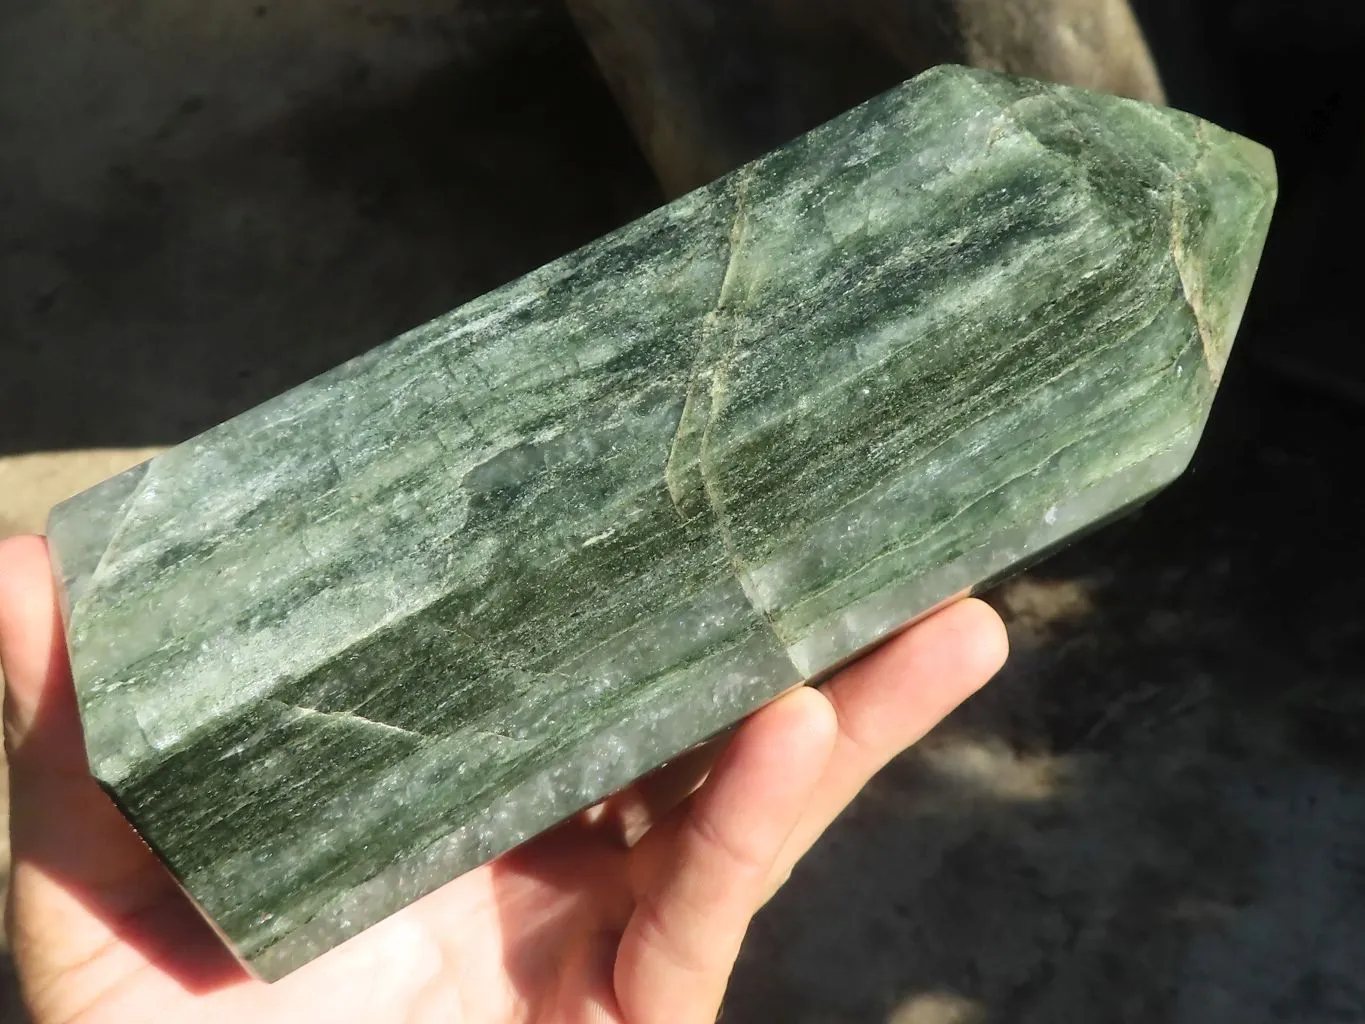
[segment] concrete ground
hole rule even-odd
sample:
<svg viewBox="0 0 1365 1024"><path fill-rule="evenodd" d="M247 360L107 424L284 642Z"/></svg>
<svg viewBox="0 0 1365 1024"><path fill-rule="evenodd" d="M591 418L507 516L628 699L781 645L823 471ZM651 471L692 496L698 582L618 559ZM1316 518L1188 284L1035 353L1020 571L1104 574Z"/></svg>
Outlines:
<svg viewBox="0 0 1365 1024"><path fill-rule="evenodd" d="M1010 622L1016 655L996 684L880 777L806 862L752 931L724 1019L737 1022L1320 1024L1365 1021L1365 644L1357 581L1365 577L1359 470L1365 414L1345 399L1285 382L1285 367L1315 386L1348 376L1302 369L1309 344L1353 358L1343 295L1321 293L1306 321L1296 317L1314 283L1312 233L1341 213L1319 166L1288 197L1266 277L1195 471L1147 509L991 595ZM0 14L0 534L39 529L50 504L593 237L659 201L648 172L568 25L548 0L234 0L190 7L167 0L8 0ZM1182 27L1185 8L1152 0L1151 17ZM1180 31L1170 51L1185 60L1194 35ZM1234 115L1238 104L1216 91L1211 108ZM1301 346L1288 325L1314 324Z"/></svg>

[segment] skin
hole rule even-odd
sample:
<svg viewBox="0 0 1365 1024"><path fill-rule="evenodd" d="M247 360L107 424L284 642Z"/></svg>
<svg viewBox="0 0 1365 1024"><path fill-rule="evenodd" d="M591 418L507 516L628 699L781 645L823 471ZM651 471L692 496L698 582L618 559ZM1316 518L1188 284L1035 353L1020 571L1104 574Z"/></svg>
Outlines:
<svg viewBox="0 0 1365 1024"><path fill-rule="evenodd" d="M251 979L230 955L88 774L44 540L27 536L0 542L0 657L6 681L4 723L10 773L13 874L6 922L24 995L36 1024L123 1022L150 1020L435 1024L704 1024L715 1019L750 920L788 878L792 868L874 775L994 675L1006 659L1007 643L1000 619L980 601L963 600L927 618L822 687L795 690L754 716L727 738L523 848L444 887L271 987Z"/></svg>

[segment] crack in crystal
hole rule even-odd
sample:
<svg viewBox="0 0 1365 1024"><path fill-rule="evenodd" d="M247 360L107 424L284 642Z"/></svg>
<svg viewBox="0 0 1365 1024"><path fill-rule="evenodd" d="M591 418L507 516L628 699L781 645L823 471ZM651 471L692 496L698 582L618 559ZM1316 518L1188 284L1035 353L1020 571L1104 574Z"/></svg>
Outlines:
<svg viewBox="0 0 1365 1024"><path fill-rule="evenodd" d="M789 661L791 647L755 590L747 568L739 554L710 455L713 426L723 405L730 369L741 339L732 328L720 355L716 356L717 338L733 311L731 304L736 289L749 222L749 193L759 167L751 164L736 174L734 207L730 222L725 267L714 303L702 319L697 356L689 377L686 399L665 467L665 482L673 504L684 524L693 521L685 506L686 493L683 482L693 453L684 450L690 433L695 431L698 415L704 418L695 456L696 471L720 541L737 583L755 613L761 617ZM709 387L703 396L702 383L709 373ZM704 414L699 411L704 401L707 407Z"/></svg>
<svg viewBox="0 0 1365 1024"><path fill-rule="evenodd" d="M703 490L717 527L717 531L737 581L754 611L760 615L789 659L791 641L783 635L772 615L755 591L749 572L738 551L711 456L712 430L724 401L730 373L740 341L738 333L731 328L730 341L712 373L710 385L710 407L702 432L698 455L698 468ZM729 245L729 258L716 305L708 319L712 327L731 313L730 304L748 226L747 198L754 171L751 166L739 182Z"/></svg>
<svg viewBox="0 0 1365 1024"><path fill-rule="evenodd" d="M725 312L739 266L743 240L748 224L748 194L756 174L755 166L751 165L740 174L736 183L736 200L729 238L727 265L725 269L716 302L710 315L718 316Z"/></svg>
<svg viewBox="0 0 1365 1024"><path fill-rule="evenodd" d="M1203 123L1196 123L1195 132L1198 155L1192 169L1177 176L1172 208L1171 253L1183 293L1195 319L1205 361L1213 385L1216 389L1222 381L1224 360L1219 353L1219 344L1208 322L1204 282L1188 249L1185 234L1185 220L1188 213L1181 187L1196 175L1210 152L1210 143Z"/></svg>
<svg viewBox="0 0 1365 1024"><path fill-rule="evenodd" d="M84 592L88 593L93 590L96 583L100 582L111 553L122 536L139 500L145 491L153 474L155 460L144 463L144 471L134 490L125 501L122 507L123 514L118 525L111 535L101 556L84 587Z"/></svg>
<svg viewBox="0 0 1365 1024"><path fill-rule="evenodd" d="M665 482L674 505L684 522L689 520L683 505L684 493L681 478L684 474L682 446L694 415L694 409L701 399L699 393L701 380L710 362L712 341L721 318L726 310L739 265L740 244L747 218L748 191L757 171L751 164L738 172L735 184L735 200L726 252L726 263L712 308L702 318L696 357L688 377L686 398L665 467ZM716 367L711 367L713 396Z"/></svg>

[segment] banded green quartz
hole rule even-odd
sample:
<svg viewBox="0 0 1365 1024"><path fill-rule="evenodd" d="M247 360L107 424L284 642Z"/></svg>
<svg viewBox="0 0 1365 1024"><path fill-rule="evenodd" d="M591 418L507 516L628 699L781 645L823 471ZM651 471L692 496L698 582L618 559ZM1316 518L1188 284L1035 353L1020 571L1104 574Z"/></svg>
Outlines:
<svg viewBox="0 0 1365 1024"><path fill-rule="evenodd" d="M947 66L936 69L599 241L300 387L56 508L50 525L91 769L209 917L261 977L278 978L449 880L520 843L736 722L778 694L863 652L929 606L1007 573L1172 482L1195 450L1255 274L1276 194L1273 160L1263 148L1182 113L1088 92Z"/></svg>

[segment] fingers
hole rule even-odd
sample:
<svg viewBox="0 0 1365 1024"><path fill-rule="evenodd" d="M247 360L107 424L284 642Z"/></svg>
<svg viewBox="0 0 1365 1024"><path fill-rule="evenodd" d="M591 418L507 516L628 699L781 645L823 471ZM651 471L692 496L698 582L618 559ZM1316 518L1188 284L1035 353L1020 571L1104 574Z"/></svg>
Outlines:
<svg viewBox="0 0 1365 1024"><path fill-rule="evenodd" d="M6 742L11 780L11 836L16 870L36 859L48 866L83 867L82 875L114 867L122 869L124 861L145 862L146 852L89 774L76 702L69 672L45 542L41 538L23 537L0 542L0 656L6 679L5 710Z"/></svg>
<svg viewBox="0 0 1365 1024"><path fill-rule="evenodd" d="M986 604L969 599L930 617L838 676L820 691L800 690L771 705L743 726L700 790L671 817L646 834L633 855L640 902L622 940L616 971L616 989L623 1015L632 1023L713 1021L751 917L790 872L791 868L880 769L923 736L1001 669L1007 654L1007 640L1001 620Z"/></svg>
<svg viewBox="0 0 1365 1024"><path fill-rule="evenodd" d="M803 815L780 856L769 896L779 888L797 862L869 782L892 759L917 742L1000 670L1008 655L1008 639L999 616L985 603L968 599L935 614L844 671L822 689L837 716L838 734L830 761Z"/></svg>
<svg viewBox="0 0 1365 1024"><path fill-rule="evenodd" d="M703 784L731 737L729 733L685 753L594 809L593 827L603 832L626 847L633 846L658 823L667 818L672 811Z"/></svg>
<svg viewBox="0 0 1365 1024"><path fill-rule="evenodd" d="M813 690L798 690L759 712L740 729L704 784L670 819L650 832L636 849L636 857L662 866L646 873L637 908L623 935L615 973L616 991L624 1017L633 1024L707 1024L714 1020L751 918L762 903L774 864L825 768L834 741L836 724L830 703Z"/></svg>
<svg viewBox="0 0 1365 1024"><path fill-rule="evenodd" d="M5 739L12 770L67 775L85 775L87 770L75 699L70 683L55 589L44 539L36 537L17 537L0 542L0 659L6 682L5 707ZM37 742L29 742L38 731Z"/></svg>
<svg viewBox="0 0 1365 1024"><path fill-rule="evenodd" d="M13 861L9 905L9 930L29 1001L55 1014L64 1013L88 992L101 989L148 962L170 962L178 955L218 967L212 956L217 941L89 774L45 542L39 537L21 537L0 542L0 659L5 673L5 730L11 783L10 828Z"/></svg>

